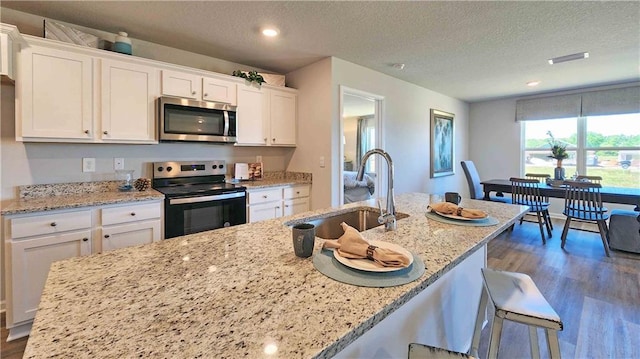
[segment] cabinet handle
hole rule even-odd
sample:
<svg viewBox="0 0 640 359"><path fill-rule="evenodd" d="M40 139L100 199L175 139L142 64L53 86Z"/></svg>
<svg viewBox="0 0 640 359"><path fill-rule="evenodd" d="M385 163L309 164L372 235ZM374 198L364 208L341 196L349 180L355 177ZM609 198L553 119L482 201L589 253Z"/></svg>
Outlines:
<svg viewBox="0 0 640 359"><path fill-rule="evenodd" d="M300 194L300 191L297 191L296 194Z"/></svg>
<svg viewBox="0 0 640 359"><path fill-rule="evenodd" d="M84 130L85 135L86 134L89 134L91 132L88 130Z"/></svg>
<svg viewBox="0 0 640 359"><path fill-rule="evenodd" d="M290 205L285 205L286 208L290 207L288 206Z"/></svg>
<svg viewBox="0 0 640 359"><path fill-rule="evenodd" d="M56 222L52 222L50 225L50 226L55 227L57 226L57 223Z"/></svg>
<svg viewBox="0 0 640 359"><path fill-rule="evenodd" d="M104 238L110 238L110 235L106 234L105 236L104 234Z"/></svg>
<svg viewBox="0 0 640 359"><path fill-rule="evenodd" d="M272 141L275 142L276 142L276 138L273 138Z"/></svg>
<svg viewBox="0 0 640 359"><path fill-rule="evenodd" d="M192 93L190 94L195 95L196 93L196 91L192 91Z"/></svg>
<svg viewBox="0 0 640 359"><path fill-rule="evenodd" d="M130 214L131 216L135 216L137 214L135 212L131 212Z"/></svg>
<svg viewBox="0 0 640 359"><path fill-rule="evenodd" d="M267 142L267 138L265 136L264 140L265 144Z"/></svg>
<svg viewBox="0 0 640 359"><path fill-rule="evenodd" d="M274 208L279 209L280 209L280 206L277 206Z"/></svg>
<svg viewBox="0 0 640 359"><path fill-rule="evenodd" d="M88 238L83 238L82 241L87 242L88 240Z"/></svg>
<svg viewBox="0 0 640 359"><path fill-rule="evenodd" d="M206 93L205 92L204 97L207 97L208 95L208 93Z"/></svg>
<svg viewBox="0 0 640 359"><path fill-rule="evenodd" d="M269 197L266 195L261 196L266 199L267 198Z"/></svg>
<svg viewBox="0 0 640 359"><path fill-rule="evenodd" d="M103 131L104 136L105 135L108 135L108 131Z"/></svg>

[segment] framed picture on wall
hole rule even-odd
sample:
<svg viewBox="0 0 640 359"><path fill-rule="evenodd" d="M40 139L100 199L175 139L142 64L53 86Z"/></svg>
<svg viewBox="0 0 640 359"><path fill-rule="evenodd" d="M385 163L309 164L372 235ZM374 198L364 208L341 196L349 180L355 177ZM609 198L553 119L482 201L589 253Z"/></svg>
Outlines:
<svg viewBox="0 0 640 359"><path fill-rule="evenodd" d="M454 114L449 113L442 111L431 109L430 114L431 122L430 120L431 135L430 140L431 146L430 157L431 163L430 167L431 178L452 175L454 174Z"/></svg>

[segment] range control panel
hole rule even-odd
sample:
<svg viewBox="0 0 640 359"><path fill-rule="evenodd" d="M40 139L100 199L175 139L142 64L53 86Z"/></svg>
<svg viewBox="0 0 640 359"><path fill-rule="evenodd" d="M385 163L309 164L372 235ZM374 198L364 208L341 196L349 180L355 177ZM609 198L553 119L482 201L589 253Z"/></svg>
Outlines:
<svg viewBox="0 0 640 359"><path fill-rule="evenodd" d="M212 161L201 161L193 162L189 161L169 162L153 162L153 178L159 178L191 177L197 176L226 175L226 166L225 161L219 160Z"/></svg>

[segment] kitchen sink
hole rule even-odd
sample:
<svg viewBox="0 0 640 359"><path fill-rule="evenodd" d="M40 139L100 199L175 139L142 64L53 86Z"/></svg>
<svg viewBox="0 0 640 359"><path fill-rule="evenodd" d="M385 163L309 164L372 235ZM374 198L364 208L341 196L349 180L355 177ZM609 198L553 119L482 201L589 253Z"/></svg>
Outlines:
<svg viewBox="0 0 640 359"><path fill-rule="evenodd" d="M316 228L316 236L325 239L337 239L345 232L340 225L343 221L360 232L380 226L378 219L380 212L377 208L371 207L360 207L347 212L343 212L333 215L326 216L321 218L305 220L304 222L313 224ZM409 217L409 215L402 213L396 213L397 220Z"/></svg>

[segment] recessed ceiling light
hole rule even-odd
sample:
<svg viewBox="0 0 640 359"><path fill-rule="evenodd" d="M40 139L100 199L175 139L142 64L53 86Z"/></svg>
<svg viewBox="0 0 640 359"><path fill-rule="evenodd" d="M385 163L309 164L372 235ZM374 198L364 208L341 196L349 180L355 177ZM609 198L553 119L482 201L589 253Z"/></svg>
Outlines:
<svg viewBox="0 0 640 359"><path fill-rule="evenodd" d="M548 60L548 63L552 65L555 64L570 61L582 59L585 59L589 57L589 53L587 52L580 52L582 53L578 53L559 57L553 58Z"/></svg>
<svg viewBox="0 0 640 359"><path fill-rule="evenodd" d="M274 37L278 35L279 33L279 31L275 28L265 28L262 30L262 34L265 36L270 37Z"/></svg>
<svg viewBox="0 0 640 359"><path fill-rule="evenodd" d="M542 82L538 81L530 81L526 83L527 86L532 87L539 85Z"/></svg>

